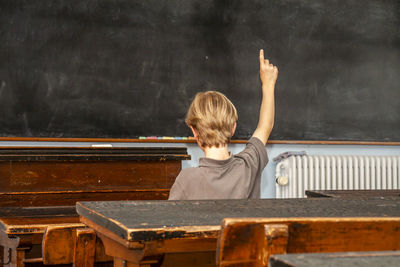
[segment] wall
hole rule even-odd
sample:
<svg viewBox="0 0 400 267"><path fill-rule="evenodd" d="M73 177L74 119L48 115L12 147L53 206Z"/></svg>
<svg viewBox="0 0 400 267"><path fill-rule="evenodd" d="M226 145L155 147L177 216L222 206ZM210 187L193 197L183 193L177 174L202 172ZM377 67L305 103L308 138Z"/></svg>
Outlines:
<svg viewBox="0 0 400 267"><path fill-rule="evenodd" d="M400 156L400 146L382 146L350 145L310 145L276 144L269 144L267 147L267 151L270 158L270 161L263 173L262 178L261 198L275 198L275 164L272 159L282 153L289 151L306 151L307 154L312 155L340 155L395 155ZM186 146L192 159L188 161L183 161L182 167L185 168L197 166L198 159L203 156L203 152L198 148L197 144L175 143L112 143L113 146L120 147L133 146L131 147L150 146L154 147L161 146L168 146L172 147L177 146ZM82 142L0 142L0 146L56 146L79 147L85 147L90 146L94 143ZM244 148L245 144L230 144L230 151L235 154L239 152Z"/></svg>

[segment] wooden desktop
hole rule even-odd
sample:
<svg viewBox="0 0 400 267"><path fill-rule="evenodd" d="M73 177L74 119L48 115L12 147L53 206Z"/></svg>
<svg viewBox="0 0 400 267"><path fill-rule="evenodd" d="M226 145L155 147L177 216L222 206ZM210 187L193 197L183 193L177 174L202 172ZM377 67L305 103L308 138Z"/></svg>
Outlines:
<svg viewBox="0 0 400 267"><path fill-rule="evenodd" d="M338 232L342 238L348 223L354 226L347 229L356 229L376 235L385 233L386 240L378 244L368 241L369 235L358 235L353 233L351 237L357 237L346 247L339 247L345 251L358 250L387 250L400 249L400 199L385 198L360 201L352 199L294 199L276 200L272 199L256 200L224 200L192 201L147 201L87 202L77 203L77 211L82 222L96 231L97 236L101 238L107 255L114 257L114 266L155 266L159 263L169 267L162 259L174 254L208 253L208 258L218 258L220 266L229 266L229 252L233 252L221 238L224 218L264 218L274 225L278 225L278 229L289 227L289 239L286 235L287 249L297 247L298 252L307 247L304 242L296 239L297 234L290 229L297 226L297 230L306 229L329 225L326 231L329 232L335 222L345 221ZM207 265L198 258L194 258L176 266L216 266L215 262ZM244 235L229 235L235 242L242 240L253 240ZM337 249L336 245L329 246L329 241L324 248L318 245L314 246L314 250ZM382 227L375 230L369 226L375 221L380 221ZM315 226L309 226L307 221L317 222ZM357 221L364 221L361 226L353 227L361 224ZM247 248L240 251L249 251Z"/></svg>

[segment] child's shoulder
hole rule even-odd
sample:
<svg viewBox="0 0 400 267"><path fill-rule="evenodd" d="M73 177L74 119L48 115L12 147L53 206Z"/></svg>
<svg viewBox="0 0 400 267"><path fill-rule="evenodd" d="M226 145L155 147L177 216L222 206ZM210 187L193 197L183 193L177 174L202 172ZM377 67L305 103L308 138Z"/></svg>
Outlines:
<svg viewBox="0 0 400 267"><path fill-rule="evenodd" d="M197 178L200 172L201 172L199 167L191 167L183 169L182 169L177 178L175 179L178 180L183 180L194 179L196 176Z"/></svg>
<svg viewBox="0 0 400 267"><path fill-rule="evenodd" d="M176 177L174 185L177 184L181 189L186 191L188 190L190 191L195 185L195 188L197 184L201 182L201 171L199 171L199 167L190 167L188 168L182 169L178 176Z"/></svg>

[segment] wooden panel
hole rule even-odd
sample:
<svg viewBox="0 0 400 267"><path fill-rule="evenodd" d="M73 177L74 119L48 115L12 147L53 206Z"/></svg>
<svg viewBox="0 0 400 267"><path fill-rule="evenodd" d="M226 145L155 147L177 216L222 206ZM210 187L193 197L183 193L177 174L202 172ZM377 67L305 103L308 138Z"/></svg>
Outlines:
<svg viewBox="0 0 400 267"><path fill-rule="evenodd" d="M358 251L400 250L400 218L317 218L313 219L309 218L292 218L270 219L242 218L244 219L225 219L222 225L222 230L218 241L217 260L220 266L228 267L237 266L238 263L246 263L246 266L265 266L268 261L268 255L276 253L280 254L287 253L335 252ZM271 237L267 231L263 235L260 229L264 226L268 226L274 228L273 224L285 224L289 230L286 244L280 239ZM265 244L262 246L256 246L253 244Z"/></svg>
<svg viewBox="0 0 400 267"><path fill-rule="evenodd" d="M166 254L162 262L162 267L189 267L187 266L194 267L198 266L205 267L216 267L215 255L215 251L211 252L207 252L187 253L174 253Z"/></svg>
<svg viewBox="0 0 400 267"><path fill-rule="evenodd" d="M58 162L47 161L43 162L0 162L0 177L2 177L0 184L2 192L38 192L60 190L82 190L111 189L151 189L155 188L160 189L169 189L172 185L181 168L181 161L169 162L152 162L154 161L134 162L125 161L117 162Z"/></svg>
<svg viewBox="0 0 400 267"><path fill-rule="evenodd" d="M75 205L75 201L88 200L167 199L169 191L181 169L181 160L191 159L187 153L187 149L183 147L177 148L162 147L146 148L135 147L131 148L104 148L32 147L28 148L22 147L2 147L0 153L0 206L33 206L62 205Z"/></svg>
<svg viewBox="0 0 400 267"><path fill-rule="evenodd" d="M78 264L82 263L87 265L76 265L77 266L90 266L88 264L92 261L101 262L112 261L111 257L105 255L104 247L100 239L96 239L93 231L84 227L84 225L71 225L66 224L58 226L49 226L46 231L43 237L42 250L43 260L44 264L71 264L74 262Z"/></svg>
<svg viewBox="0 0 400 267"><path fill-rule="evenodd" d="M73 251L76 235L76 228L66 228L64 227L60 228L48 227L48 228L43 238L42 248L42 252L43 260L44 264L54 264L73 263Z"/></svg>

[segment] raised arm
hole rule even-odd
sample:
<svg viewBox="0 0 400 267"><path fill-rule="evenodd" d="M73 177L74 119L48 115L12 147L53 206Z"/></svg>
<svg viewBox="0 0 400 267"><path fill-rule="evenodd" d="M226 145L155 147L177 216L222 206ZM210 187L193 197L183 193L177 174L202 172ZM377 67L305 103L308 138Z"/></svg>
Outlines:
<svg viewBox="0 0 400 267"><path fill-rule="evenodd" d="M272 130L274 123L274 115L275 111L274 98L274 91L276 80L278 75L278 71L277 67L270 64L269 60L264 58L264 51L260 50L259 58L260 62L260 77L262 85L262 101L261 105L258 125L256 129L253 134L253 137L259 138L264 144L266 144Z"/></svg>

